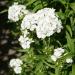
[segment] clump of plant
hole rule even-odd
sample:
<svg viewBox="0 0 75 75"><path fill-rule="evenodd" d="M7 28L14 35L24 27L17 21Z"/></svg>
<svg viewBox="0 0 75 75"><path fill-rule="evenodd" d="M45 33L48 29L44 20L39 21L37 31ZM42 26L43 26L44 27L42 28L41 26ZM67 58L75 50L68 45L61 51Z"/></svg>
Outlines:
<svg viewBox="0 0 75 75"><path fill-rule="evenodd" d="M18 63L20 64L20 69L19 67L16 71L14 67L11 68L13 68L15 73L17 74L24 75L74 75L75 65L75 58L74 60L75 54L75 8L74 10L75 6L73 5L75 5L74 1L68 0L51 0L53 1L47 0L25 0L19 1L21 0L16 0L16 2L19 2L9 7L8 14L8 16L9 20L10 20L16 24L18 24L19 28L20 31L18 32L20 37L18 39L21 46L18 51L22 52L22 55L19 60L20 60L22 64ZM13 64L15 63L17 64L16 60L16 58L14 62L13 60ZM10 68L11 66L12 64L10 64ZM12 60L11 58L10 63Z"/></svg>

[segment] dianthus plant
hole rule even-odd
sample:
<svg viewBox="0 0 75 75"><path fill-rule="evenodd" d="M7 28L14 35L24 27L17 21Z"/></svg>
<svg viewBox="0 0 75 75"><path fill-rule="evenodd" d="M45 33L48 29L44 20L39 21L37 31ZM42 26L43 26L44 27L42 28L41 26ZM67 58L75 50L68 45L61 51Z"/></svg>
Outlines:
<svg viewBox="0 0 75 75"><path fill-rule="evenodd" d="M14 5L10 6L8 12L8 19L20 25L20 31L18 32L22 33L18 36L20 36L18 40L21 46L22 47L18 50L23 53L22 54L20 57L20 59L13 59L10 61L10 68L11 67L13 68L15 73L17 74L24 75L75 75L74 71L75 69L74 56L75 58L75 35L74 37L75 29L75 18L74 13L75 15L74 3L72 3L69 1L60 0L56 1L56 7L58 7L58 4L63 5L58 8L55 8L54 3L50 2L51 6L45 1L48 4L45 6L43 1L41 0L42 8L36 9L36 8L35 6L34 8L35 2L31 3L33 6L31 6L32 8L34 7L33 11L31 8L31 12L29 9L27 9L25 5L17 4L19 3L14 3ZM20 65L20 62L18 66L17 62L18 64L17 60L18 60L22 63ZM13 67L12 66L12 65L16 66L15 68ZM29 7L30 9L30 7L29 3L28 3ZM34 13L34 10L38 10L36 11ZM13 60L13 63L11 63L12 60ZM38 2L36 0L34 1Z"/></svg>

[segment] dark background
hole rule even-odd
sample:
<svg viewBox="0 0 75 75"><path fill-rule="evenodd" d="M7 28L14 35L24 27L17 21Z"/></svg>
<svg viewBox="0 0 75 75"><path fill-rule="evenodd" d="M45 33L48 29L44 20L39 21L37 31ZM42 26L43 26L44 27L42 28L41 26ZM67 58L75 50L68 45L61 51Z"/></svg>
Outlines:
<svg viewBox="0 0 75 75"><path fill-rule="evenodd" d="M0 75L9 75L9 63L10 59L20 56L20 53L16 52L16 49L18 46L17 42L18 43L16 39L16 37L14 37L11 33L12 27L13 29L13 24L12 23L8 23L8 10L7 12L8 6L8 1L0 0Z"/></svg>

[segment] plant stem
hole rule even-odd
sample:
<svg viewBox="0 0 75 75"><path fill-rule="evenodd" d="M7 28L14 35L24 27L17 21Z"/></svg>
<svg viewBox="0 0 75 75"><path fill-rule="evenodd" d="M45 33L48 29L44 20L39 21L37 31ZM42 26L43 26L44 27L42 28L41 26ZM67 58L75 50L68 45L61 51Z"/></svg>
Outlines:
<svg viewBox="0 0 75 75"><path fill-rule="evenodd" d="M43 61L46 65L52 68L54 68L56 67L52 65L47 63L46 61Z"/></svg>
<svg viewBox="0 0 75 75"><path fill-rule="evenodd" d="M55 69L55 75L60 75L60 68L57 66Z"/></svg>
<svg viewBox="0 0 75 75"><path fill-rule="evenodd" d="M73 64L72 67L72 75L75 75L75 64Z"/></svg>

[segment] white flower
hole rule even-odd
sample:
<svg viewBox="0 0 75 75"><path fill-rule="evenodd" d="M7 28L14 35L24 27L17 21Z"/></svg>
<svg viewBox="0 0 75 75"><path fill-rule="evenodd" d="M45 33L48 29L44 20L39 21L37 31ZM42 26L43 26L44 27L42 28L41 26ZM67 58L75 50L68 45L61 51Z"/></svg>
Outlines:
<svg viewBox="0 0 75 75"><path fill-rule="evenodd" d="M58 52L54 52L54 56L56 56L56 58L60 58L62 54L62 52L61 54L58 50Z"/></svg>
<svg viewBox="0 0 75 75"><path fill-rule="evenodd" d="M21 66L23 63L20 59L16 59L16 66Z"/></svg>
<svg viewBox="0 0 75 75"><path fill-rule="evenodd" d="M24 63L19 59L11 59L9 64L11 68L12 67L13 68L15 73L17 74L21 73L22 67L21 69L21 65Z"/></svg>
<svg viewBox="0 0 75 75"><path fill-rule="evenodd" d="M32 32L35 28L37 36L39 38L45 39L44 38L52 35L56 32L59 33L63 27L62 26L62 25L61 21L60 21L55 13L55 9L51 8L45 8L40 10L36 13L32 13L25 16L21 24L21 28L22 30L27 29L31 30Z"/></svg>
<svg viewBox="0 0 75 75"><path fill-rule="evenodd" d="M23 5L19 5L16 3L13 4L13 5L9 7L8 12L8 19L15 22L17 21L22 17L27 14L28 14L29 11L25 9L27 8Z"/></svg>
<svg viewBox="0 0 75 75"><path fill-rule="evenodd" d="M61 56L64 52L64 49L60 48L56 48L58 49L54 49L54 53L51 57L52 60L54 61L61 57Z"/></svg>
<svg viewBox="0 0 75 75"><path fill-rule="evenodd" d="M22 48L27 49L25 48L30 48L30 44L34 41L33 40L27 37L21 36L20 35L19 41L22 47Z"/></svg>
<svg viewBox="0 0 75 75"><path fill-rule="evenodd" d="M71 58L67 58L66 61L68 63L73 63L73 59Z"/></svg>
<svg viewBox="0 0 75 75"><path fill-rule="evenodd" d="M31 30L32 31L36 28L37 20L35 20L35 14L31 13L31 14L26 15L23 20L21 24L21 28L22 30L27 29Z"/></svg>
<svg viewBox="0 0 75 75"><path fill-rule="evenodd" d="M19 59L11 59L9 64L11 68L12 67L21 66L23 64L21 60Z"/></svg>
<svg viewBox="0 0 75 75"><path fill-rule="evenodd" d="M38 18L36 30L37 37L40 38L45 38L45 37L53 35L56 31L57 32L59 33L61 30L63 28L60 20L58 20L58 18L55 13L55 9L51 8L45 8L40 10L36 13L36 14Z"/></svg>
<svg viewBox="0 0 75 75"><path fill-rule="evenodd" d="M60 58L63 53L64 53L64 49L60 48L56 48L58 49L54 49L54 55L58 58Z"/></svg>
<svg viewBox="0 0 75 75"><path fill-rule="evenodd" d="M64 53L64 49L60 48L56 48L55 50L54 48L54 52L57 52Z"/></svg>
<svg viewBox="0 0 75 75"><path fill-rule="evenodd" d="M63 53L64 53L64 49L60 48L56 48L58 49L54 49L54 55L58 58L60 58Z"/></svg>
<svg viewBox="0 0 75 75"><path fill-rule="evenodd" d="M16 67L15 66L14 71L16 74L20 74L22 70L22 68L20 67Z"/></svg>
<svg viewBox="0 0 75 75"><path fill-rule="evenodd" d="M52 55L51 58L54 62L55 61L57 60L56 56Z"/></svg>
<svg viewBox="0 0 75 75"><path fill-rule="evenodd" d="M16 64L15 60L17 59L11 59L9 65L11 66L9 67L14 67Z"/></svg>

